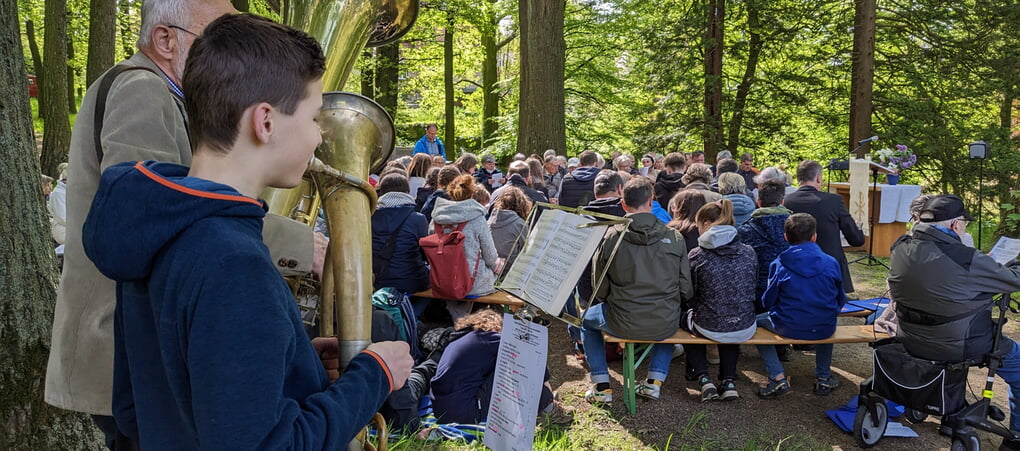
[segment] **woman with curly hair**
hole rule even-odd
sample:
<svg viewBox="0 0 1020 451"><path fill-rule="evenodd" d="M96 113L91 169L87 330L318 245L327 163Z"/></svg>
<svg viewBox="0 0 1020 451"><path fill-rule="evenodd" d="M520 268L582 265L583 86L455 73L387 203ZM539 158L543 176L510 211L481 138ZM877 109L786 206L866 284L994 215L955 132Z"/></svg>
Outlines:
<svg viewBox="0 0 1020 451"><path fill-rule="evenodd" d="M486 308L458 320L455 324L454 338L442 352L435 375L431 381L434 415L442 423L474 424L483 421L487 416L491 397L503 322L501 314ZM559 406L554 401L550 385L545 383L541 392L538 413L555 411Z"/></svg>
<svg viewBox="0 0 1020 451"><path fill-rule="evenodd" d="M502 191L500 195L493 203L493 207L488 222L499 258L504 261L512 259L523 243L524 239L521 233L525 228L525 221L531 209L532 203L525 193L517 187L509 186Z"/></svg>

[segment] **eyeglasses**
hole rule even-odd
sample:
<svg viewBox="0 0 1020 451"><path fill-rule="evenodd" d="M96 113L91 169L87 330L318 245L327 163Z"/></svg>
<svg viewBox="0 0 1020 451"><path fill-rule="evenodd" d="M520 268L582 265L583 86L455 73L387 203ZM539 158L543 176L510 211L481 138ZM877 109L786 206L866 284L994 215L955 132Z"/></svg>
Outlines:
<svg viewBox="0 0 1020 451"><path fill-rule="evenodd" d="M168 28L170 28L178 30L183 31L195 37L199 37L199 34L193 32L185 28L179 26L173 25L167 25Z"/></svg>

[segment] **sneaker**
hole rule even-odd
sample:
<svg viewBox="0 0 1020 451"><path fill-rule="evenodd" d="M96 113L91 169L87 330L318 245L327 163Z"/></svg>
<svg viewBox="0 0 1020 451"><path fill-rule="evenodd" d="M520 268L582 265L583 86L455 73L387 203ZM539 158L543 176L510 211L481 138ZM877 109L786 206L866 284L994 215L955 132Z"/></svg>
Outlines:
<svg viewBox="0 0 1020 451"><path fill-rule="evenodd" d="M571 406L566 406L557 400L553 400L549 407L538 417L538 424L556 426L568 426L572 424L574 420L573 416L574 414L575 408Z"/></svg>
<svg viewBox="0 0 1020 451"><path fill-rule="evenodd" d="M711 381L707 376L702 376L699 380L699 384L701 388L702 402L706 402L715 399L719 397L717 388Z"/></svg>
<svg viewBox="0 0 1020 451"><path fill-rule="evenodd" d="M645 398L655 400L659 399L661 390L661 386L654 383L643 382L636 385L636 395Z"/></svg>
<svg viewBox="0 0 1020 451"><path fill-rule="evenodd" d="M608 404L612 403L613 399L612 393L612 389L608 389L600 391L598 391L594 386L586 392L584 396L586 401L592 404Z"/></svg>
<svg viewBox="0 0 1020 451"><path fill-rule="evenodd" d="M839 381L835 375L831 375L828 379L817 379L815 383L813 392L817 395L823 396L827 396L835 389L839 386Z"/></svg>
<svg viewBox="0 0 1020 451"><path fill-rule="evenodd" d="M785 378L780 380L770 380L768 384L758 390L758 396L763 399L776 398L790 393L792 389L787 379Z"/></svg>
<svg viewBox="0 0 1020 451"><path fill-rule="evenodd" d="M684 355L684 348L682 344L675 344L674 347L671 359L675 359Z"/></svg>
<svg viewBox="0 0 1020 451"><path fill-rule="evenodd" d="M734 400L739 398L739 394L736 388L735 383L732 379L726 379L720 383L720 387L721 393L719 396L719 400L727 401Z"/></svg>

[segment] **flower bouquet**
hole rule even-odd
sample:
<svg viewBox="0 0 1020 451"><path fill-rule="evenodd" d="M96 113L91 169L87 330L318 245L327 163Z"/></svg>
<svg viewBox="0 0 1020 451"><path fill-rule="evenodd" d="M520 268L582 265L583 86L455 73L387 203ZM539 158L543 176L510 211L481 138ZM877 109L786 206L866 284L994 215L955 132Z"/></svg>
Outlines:
<svg viewBox="0 0 1020 451"><path fill-rule="evenodd" d="M883 164L889 167L896 169L897 173L901 170L908 169L917 163L917 157L906 145L896 144L895 149L883 148L875 152L878 157Z"/></svg>
<svg viewBox="0 0 1020 451"><path fill-rule="evenodd" d="M882 164L895 170L894 174L887 174L887 184L894 185L898 183L900 170L908 169L917 163L917 157L906 145L896 144L895 150L887 148L878 149L875 153Z"/></svg>

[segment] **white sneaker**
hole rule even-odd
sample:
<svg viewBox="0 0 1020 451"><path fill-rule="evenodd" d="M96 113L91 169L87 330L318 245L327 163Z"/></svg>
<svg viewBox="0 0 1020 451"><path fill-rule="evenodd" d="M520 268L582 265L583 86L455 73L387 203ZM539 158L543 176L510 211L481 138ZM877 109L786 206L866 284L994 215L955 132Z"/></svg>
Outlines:
<svg viewBox="0 0 1020 451"><path fill-rule="evenodd" d="M685 350L682 344L675 344L674 347L671 359L675 359L684 355Z"/></svg>
<svg viewBox="0 0 1020 451"><path fill-rule="evenodd" d="M653 383L642 382L636 386L636 395L649 399L655 400L659 399L661 390L661 386Z"/></svg>
<svg viewBox="0 0 1020 451"><path fill-rule="evenodd" d="M598 391L594 386L587 391L584 396L586 401L593 404L608 404L612 403L613 399L612 394L612 389L607 389L602 391Z"/></svg>

